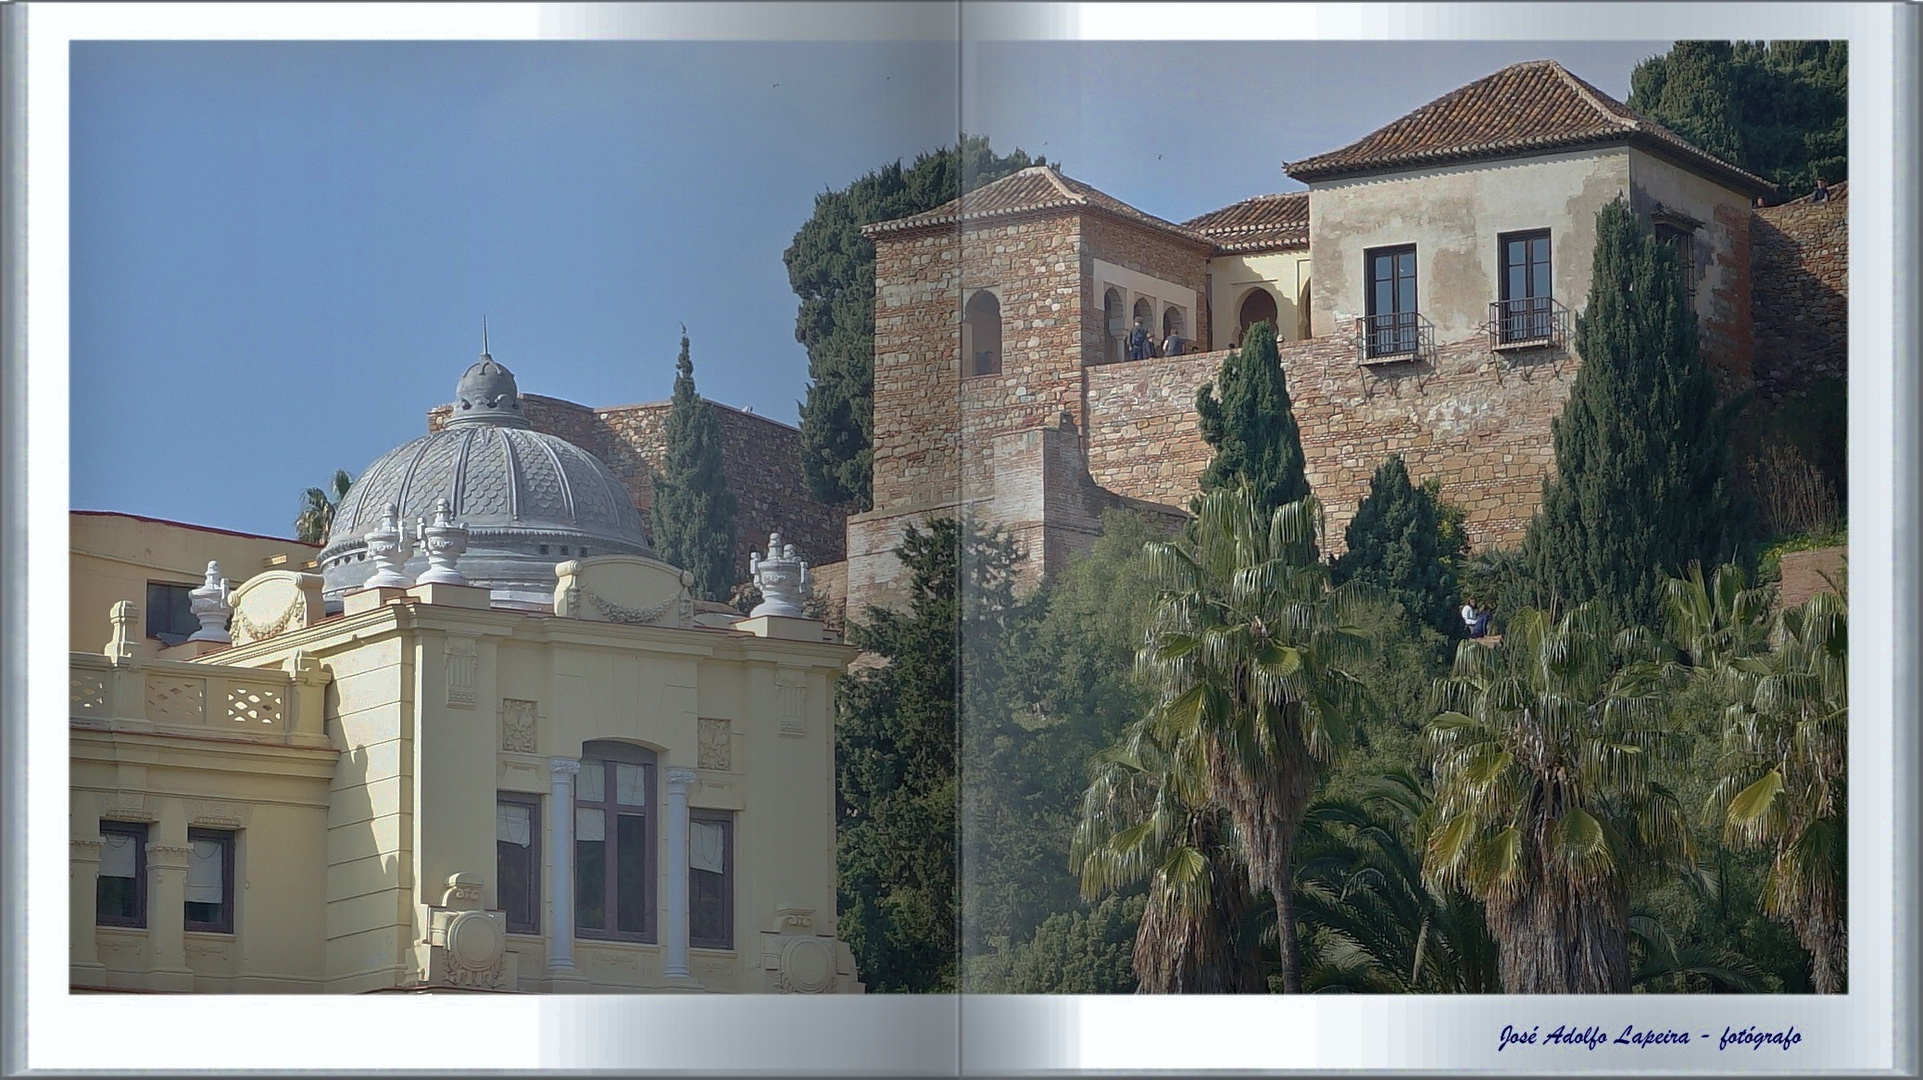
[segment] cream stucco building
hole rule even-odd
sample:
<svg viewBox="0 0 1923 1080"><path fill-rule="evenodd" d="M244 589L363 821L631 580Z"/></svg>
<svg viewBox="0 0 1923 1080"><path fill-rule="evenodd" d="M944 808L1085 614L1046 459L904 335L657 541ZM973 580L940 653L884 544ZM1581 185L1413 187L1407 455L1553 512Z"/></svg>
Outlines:
<svg viewBox="0 0 1923 1080"><path fill-rule="evenodd" d="M835 682L855 653L795 606L806 574L794 551L771 548L756 570L768 600L750 619L691 599L685 573L654 558L634 507L591 454L526 426L514 377L485 354L461 379L454 422L374 462L344 499L325 548L119 516L76 515L70 691L72 789L71 985L104 990L342 992L437 988L537 992L859 992L850 951L836 939L832 711ZM143 619L148 584L180 587L187 568L218 560L190 601L198 632Z"/></svg>

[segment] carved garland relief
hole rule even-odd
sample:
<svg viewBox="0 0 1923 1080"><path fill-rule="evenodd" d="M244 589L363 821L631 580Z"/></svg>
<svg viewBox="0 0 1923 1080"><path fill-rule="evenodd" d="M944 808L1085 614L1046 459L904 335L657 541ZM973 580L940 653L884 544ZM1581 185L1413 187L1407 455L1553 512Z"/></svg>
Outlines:
<svg viewBox="0 0 1923 1080"><path fill-rule="evenodd" d="M699 743L698 764L699 768L726 771L732 768L731 751L732 736L729 720L713 718L699 718Z"/></svg>
<svg viewBox="0 0 1923 1080"><path fill-rule="evenodd" d="M536 753L538 720L536 711L537 703L530 700L505 698L501 702L501 750L509 752Z"/></svg>

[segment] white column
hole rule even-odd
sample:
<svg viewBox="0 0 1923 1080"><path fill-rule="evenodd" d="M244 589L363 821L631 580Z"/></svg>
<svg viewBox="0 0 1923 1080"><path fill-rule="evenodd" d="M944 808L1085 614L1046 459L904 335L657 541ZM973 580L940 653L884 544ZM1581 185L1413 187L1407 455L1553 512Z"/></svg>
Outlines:
<svg viewBox="0 0 1923 1080"><path fill-rule="evenodd" d="M575 967L572 957L574 930L573 869L574 845L573 830L575 777L582 767L579 759L556 757L550 759L551 775L551 793L549 810L550 890L553 905L548 932L548 970L572 972Z"/></svg>
<svg viewBox="0 0 1923 1080"><path fill-rule="evenodd" d="M667 885L662 915L662 940L664 947L664 978L691 978L688 962L689 900L689 823L688 790L697 778L693 769L669 768L666 772L668 795L667 820Z"/></svg>

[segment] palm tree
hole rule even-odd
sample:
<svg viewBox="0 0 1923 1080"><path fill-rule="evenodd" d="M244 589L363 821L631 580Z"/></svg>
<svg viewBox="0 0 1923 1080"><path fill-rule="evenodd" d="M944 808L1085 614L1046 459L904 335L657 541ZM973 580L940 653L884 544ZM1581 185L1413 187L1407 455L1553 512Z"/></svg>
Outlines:
<svg viewBox="0 0 1923 1080"><path fill-rule="evenodd" d="M1435 886L1466 891L1482 900L1498 948L1503 987L1510 993L1628 992L1632 982L1627 940L1630 890L1639 880L1693 860L1693 845L1675 796L1655 778L1659 766L1675 759L1680 742L1669 729L1661 683L1653 677L1655 653L1646 635L1628 632L1611 640L1603 607L1592 600L1557 621L1528 609L1513 616L1499 647L1462 644L1450 676L1436 684L1441 713L1426 727L1436 777L1435 826L1428 837L1424 871Z"/></svg>
<svg viewBox="0 0 1923 1080"><path fill-rule="evenodd" d="M1195 762L1176 761L1156 744L1152 730L1138 720L1116 745L1098 755L1071 847L1071 864L1080 876L1085 899L1147 881L1148 892L1132 955L1139 993L1248 993L1266 989L1253 937L1244 931L1255 902L1233 844L1232 830L1223 813L1207 803L1206 782Z"/></svg>
<svg viewBox="0 0 1923 1080"><path fill-rule="evenodd" d="M1720 774L1705 813L1731 846L1768 849L1773 857L1764 894L1764 913L1788 925L1811 956L1811 985L1819 993L1844 993L1847 974L1847 602L1837 593L1826 592L1778 615L1775 647L1768 653L1734 661L1735 694L1726 712Z"/></svg>
<svg viewBox="0 0 1923 1080"><path fill-rule="evenodd" d="M1211 491L1200 498L1188 538L1146 545L1145 553L1159 592L1136 663L1155 697L1150 719L1158 742L1176 756L1191 755L1204 766L1210 803L1228 812L1255 893L1267 888L1275 906L1284 992L1301 992L1299 947L1293 910L1291 851L1321 767L1347 742L1350 717L1362 707L1362 685L1343 666L1361 657L1367 642L1352 622L1361 589L1330 589L1327 568L1316 556L1315 532L1320 510L1312 496L1262 514L1247 486Z"/></svg>
<svg viewBox="0 0 1923 1080"><path fill-rule="evenodd" d="M302 508L295 522L296 535L302 541L314 544L324 543L331 529L336 509L354 481L345 470L336 470L329 490L313 487L306 489L302 496Z"/></svg>
<svg viewBox="0 0 1923 1080"><path fill-rule="evenodd" d="M1749 588L1742 570L1734 564L1720 565L1706 582L1700 563L1691 563L1684 577L1665 579L1662 601L1670 642L1682 655L1680 659L1701 676L1720 677L1732 661L1758 653L1768 648L1769 614L1775 599L1774 590L1766 586Z"/></svg>
<svg viewBox="0 0 1923 1080"><path fill-rule="evenodd" d="M1423 880L1422 856L1430 823L1430 792L1407 770L1378 778L1359 799L1320 799L1309 810L1297 854L1296 900L1308 943L1303 984L1313 992L1410 993L1500 993L1496 951L1478 902L1458 892L1437 891Z"/></svg>

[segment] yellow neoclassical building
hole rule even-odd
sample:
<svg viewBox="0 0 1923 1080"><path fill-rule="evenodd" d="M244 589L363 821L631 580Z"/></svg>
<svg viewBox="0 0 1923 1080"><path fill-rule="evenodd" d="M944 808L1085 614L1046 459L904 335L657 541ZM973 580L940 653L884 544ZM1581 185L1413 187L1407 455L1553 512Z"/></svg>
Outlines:
<svg viewBox="0 0 1923 1080"><path fill-rule="evenodd" d="M376 460L342 500L323 548L121 515L74 515L71 717L71 985L79 990L338 992L450 989L535 992L860 992L850 952L835 936L833 693L855 651L801 612L806 564L775 537L753 570L767 600L749 617L691 599L687 574L655 558L632 501L602 463L570 443L528 428L513 375L485 354L462 376L449 424ZM185 571L211 561L196 589Z"/></svg>

